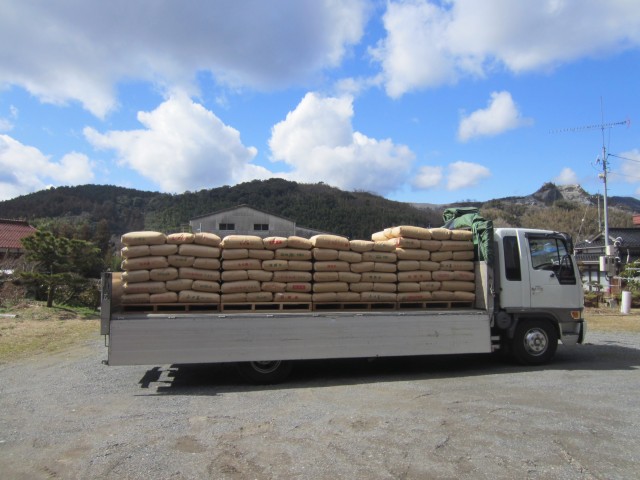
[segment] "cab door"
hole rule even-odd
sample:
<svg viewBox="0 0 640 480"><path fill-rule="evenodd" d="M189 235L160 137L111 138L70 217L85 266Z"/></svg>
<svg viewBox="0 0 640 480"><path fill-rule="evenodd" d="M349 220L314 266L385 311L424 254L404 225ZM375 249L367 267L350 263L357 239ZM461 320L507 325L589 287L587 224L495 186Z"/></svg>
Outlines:
<svg viewBox="0 0 640 480"><path fill-rule="evenodd" d="M581 285L578 272L567 244L567 240L558 234L536 234L529 231L526 235L529 253L529 275L531 295L531 308L581 308Z"/></svg>

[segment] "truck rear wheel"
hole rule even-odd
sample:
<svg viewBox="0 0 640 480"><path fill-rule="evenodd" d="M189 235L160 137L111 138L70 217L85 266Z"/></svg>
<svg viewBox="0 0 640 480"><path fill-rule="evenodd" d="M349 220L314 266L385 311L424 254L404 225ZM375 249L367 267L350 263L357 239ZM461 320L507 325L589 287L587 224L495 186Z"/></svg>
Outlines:
<svg viewBox="0 0 640 480"><path fill-rule="evenodd" d="M512 346L512 351L515 358L519 363L526 365L540 365L549 361L554 355L557 348L558 340L558 335L556 330L552 324L546 320L532 319L522 321L517 325L514 336Z"/></svg>
<svg viewBox="0 0 640 480"><path fill-rule="evenodd" d="M246 380L255 384L272 384L281 382L287 378L291 372L294 364L290 361L276 360L278 361L266 361L244 362L237 363L236 367L240 375Z"/></svg>

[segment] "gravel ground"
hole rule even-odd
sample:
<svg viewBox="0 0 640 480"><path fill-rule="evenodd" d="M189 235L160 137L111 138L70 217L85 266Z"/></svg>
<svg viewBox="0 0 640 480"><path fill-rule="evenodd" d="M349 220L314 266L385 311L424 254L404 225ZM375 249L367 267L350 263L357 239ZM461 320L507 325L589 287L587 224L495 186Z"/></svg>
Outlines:
<svg viewBox="0 0 640 480"><path fill-rule="evenodd" d="M591 334L589 344L570 348L560 346L554 363L544 368L523 368L483 355L397 359L301 362L288 382L277 386L259 387L244 384L232 369L225 366L107 367L100 362L107 357L101 338L60 354L39 356L25 361L0 366L0 477L8 479L206 479L336 479L454 478L459 479L637 479L640 460L640 408L639 395L640 334Z"/></svg>

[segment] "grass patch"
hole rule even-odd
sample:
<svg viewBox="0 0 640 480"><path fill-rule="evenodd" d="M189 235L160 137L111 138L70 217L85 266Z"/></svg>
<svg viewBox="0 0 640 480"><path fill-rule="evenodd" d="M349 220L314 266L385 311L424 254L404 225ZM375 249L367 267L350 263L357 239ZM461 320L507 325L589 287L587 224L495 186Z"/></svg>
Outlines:
<svg viewBox="0 0 640 480"><path fill-rule="evenodd" d="M75 309L64 307L57 307L49 308L39 303L28 303L0 309L0 363L5 363L41 353L52 353L61 351L99 334L99 317L97 313L84 309Z"/></svg>
<svg viewBox="0 0 640 480"><path fill-rule="evenodd" d="M631 332L640 333L640 309L632 309L630 314L621 314L619 310L606 308L606 309L589 308L585 310L584 317L587 321L588 331L609 332Z"/></svg>

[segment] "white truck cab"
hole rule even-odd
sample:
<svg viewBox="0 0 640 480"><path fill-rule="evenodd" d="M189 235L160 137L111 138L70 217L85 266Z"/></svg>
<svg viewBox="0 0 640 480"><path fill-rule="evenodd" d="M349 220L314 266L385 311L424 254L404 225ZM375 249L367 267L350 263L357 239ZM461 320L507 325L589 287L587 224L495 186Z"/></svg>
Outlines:
<svg viewBox="0 0 640 480"><path fill-rule="evenodd" d="M573 247L570 237L562 233L536 229L497 228L494 233L494 248L496 264L494 270L494 328L507 332L507 338L520 340L502 346L512 348L515 356L526 363L536 363L536 353L541 363L553 356L558 339L568 346L583 342L586 332L586 324L582 319L584 299L580 275L572 253Z"/></svg>

